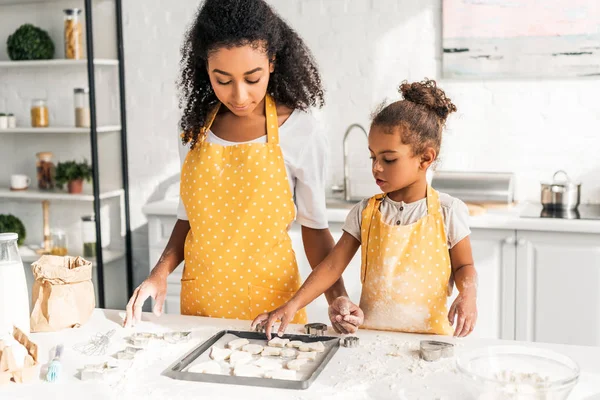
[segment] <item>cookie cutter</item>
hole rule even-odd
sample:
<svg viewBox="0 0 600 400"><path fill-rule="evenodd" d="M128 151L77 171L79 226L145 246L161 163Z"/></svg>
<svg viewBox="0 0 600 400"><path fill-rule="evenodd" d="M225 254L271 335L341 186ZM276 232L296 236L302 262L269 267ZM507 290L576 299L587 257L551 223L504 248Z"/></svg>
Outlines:
<svg viewBox="0 0 600 400"><path fill-rule="evenodd" d="M135 333L134 333L129 337L129 341L135 346L145 346L149 343L150 339L158 338L157 337L157 335L153 333L143 332L137 332Z"/></svg>
<svg viewBox="0 0 600 400"><path fill-rule="evenodd" d="M114 370L118 369L118 366L111 365L107 362L99 364L85 365L81 372L81 381L94 380L103 380L109 374Z"/></svg>
<svg viewBox="0 0 600 400"><path fill-rule="evenodd" d="M143 350L142 348L132 347L128 346L123 350L120 351L115 354L115 358L122 360L132 360L138 352Z"/></svg>
<svg viewBox="0 0 600 400"><path fill-rule="evenodd" d="M176 331L174 332L167 332L162 335L162 339L171 344L184 343L189 341L191 337L191 331Z"/></svg>
<svg viewBox="0 0 600 400"><path fill-rule="evenodd" d="M438 341L428 340L424 340L420 342L420 356L423 360L428 361L437 361L442 358L446 358L454 356L454 344Z"/></svg>
<svg viewBox="0 0 600 400"><path fill-rule="evenodd" d="M341 345L345 347L352 348L358 347L360 344L360 340L358 337L352 336L348 336L341 339Z"/></svg>
<svg viewBox="0 0 600 400"><path fill-rule="evenodd" d="M305 333L312 336L323 336L327 330L327 325L322 323L310 323L305 325Z"/></svg>

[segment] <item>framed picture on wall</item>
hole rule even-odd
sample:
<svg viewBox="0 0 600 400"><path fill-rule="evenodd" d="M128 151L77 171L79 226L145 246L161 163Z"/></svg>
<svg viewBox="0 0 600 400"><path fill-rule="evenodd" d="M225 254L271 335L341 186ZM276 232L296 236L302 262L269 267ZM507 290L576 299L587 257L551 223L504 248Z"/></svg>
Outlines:
<svg viewBox="0 0 600 400"><path fill-rule="evenodd" d="M443 0L443 78L563 78L600 76L600 0Z"/></svg>

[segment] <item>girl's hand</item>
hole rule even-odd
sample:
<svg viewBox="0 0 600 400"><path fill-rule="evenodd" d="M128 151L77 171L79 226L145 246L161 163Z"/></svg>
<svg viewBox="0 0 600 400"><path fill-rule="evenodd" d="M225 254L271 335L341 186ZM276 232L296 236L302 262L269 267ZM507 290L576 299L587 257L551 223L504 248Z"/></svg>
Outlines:
<svg viewBox="0 0 600 400"><path fill-rule="evenodd" d="M281 321L277 334L280 338L283 335L287 326L293 319L298 310L290 301L282 306L268 313L261 314L255 318L251 325L251 329L254 330L256 326L261 325L265 326L265 332L268 340L271 340L271 333L274 324L277 320Z"/></svg>
<svg viewBox="0 0 600 400"><path fill-rule="evenodd" d="M136 288L126 307L126 316L123 325L125 328L133 326L137 322L141 321L142 307L148 297L152 297L155 301L153 311L156 316L160 316L162 312L167 290L167 279L157 275L152 274L137 288Z"/></svg>
<svg viewBox="0 0 600 400"><path fill-rule="evenodd" d="M462 290L453 303L449 311L448 318L451 325L454 325L455 316L458 315L454 336L459 337L464 337L470 334L473 330L476 324L477 318L476 291L474 290Z"/></svg>
<svg viewBox="0 0 600 400"><path fill-rule="evenodd" d="M346 296L340 296L333 301L329 307L328 311L330 320L335 331L342 334L351 334L355 333L364 321L364 312Z"/></svg>

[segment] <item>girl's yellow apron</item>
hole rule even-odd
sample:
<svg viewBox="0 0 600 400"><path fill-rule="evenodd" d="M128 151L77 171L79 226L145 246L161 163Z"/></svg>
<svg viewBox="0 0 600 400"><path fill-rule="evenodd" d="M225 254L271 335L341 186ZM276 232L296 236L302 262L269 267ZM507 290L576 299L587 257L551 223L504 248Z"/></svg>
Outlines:
<svg viewBox="0 0 600 400"><path fill-rule="evenodd" d="M203 129L201 141L187 154L181 173L181 195L191 227L186 239L184 253L185 263L181 285L181 314L240 319L249 319L280 306L290 299L300 286L301 281L287 228L294 220L295 208L278 136L278 122L275 102L268 94L265 100L267 133L267 143L252 143L224 146L206 142L205 137L218 111L219 106L211 112ZM306 323L306 316L304 309L295 315L294 323Z"/></svg>
<svg viewBox="0 0 600 400"><path fill-rule="evenodd" d="M363 284L360 305L365 315L363 327L369 329L452 335L454 331L448 320L447 302L448 286L451 273L451 263L438 193L429 186L427 192L428 215L411 225L388 225L382 218L379 207L385 195L381 194L371 198L362 214L361 232L362 252L361 280Z"/></svg>

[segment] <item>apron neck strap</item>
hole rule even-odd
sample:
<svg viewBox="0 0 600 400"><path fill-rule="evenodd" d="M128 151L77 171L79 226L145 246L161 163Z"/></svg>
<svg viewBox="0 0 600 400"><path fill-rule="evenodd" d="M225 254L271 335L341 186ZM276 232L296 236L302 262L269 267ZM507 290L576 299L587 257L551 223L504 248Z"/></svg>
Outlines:
<svg viewBox="0 0 600 400"><path fill-rule="evenodd" d="M432 215L439 214L441 205L440 204L438 192L435 190L429 185L427 187L427 193L426 198L428 210L428 214Z"/></svg>
<svg viewBox="0 0 600 400"><path fill-rule="evenodd" d="M265 109L266 121L267 141L268 143L279 144L278 123L278 118L276 108L276 104L273 98L268 93L265 98ZM218 102L215 106L208 114L204 125L202 129L202 141L204 140L217 115L222 103Z"/></svg>

